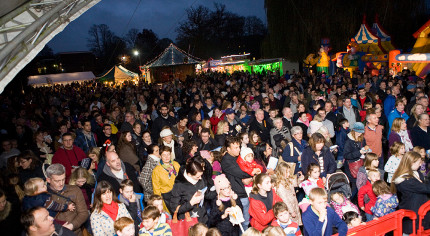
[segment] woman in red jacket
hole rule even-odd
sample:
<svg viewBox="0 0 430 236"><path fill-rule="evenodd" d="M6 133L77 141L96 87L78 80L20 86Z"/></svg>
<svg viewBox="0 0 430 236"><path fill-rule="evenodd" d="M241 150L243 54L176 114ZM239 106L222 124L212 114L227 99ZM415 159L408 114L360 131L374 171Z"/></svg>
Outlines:
<svg viewBox="0 0 430 236"><path fill-rule="evenodd" d="M255 178L252 191L249 198L250 202L249 213L251 217L250 225L260 231L267 227L275 217L273 211L273 205L278 202L282 202L282 200L275 192L272 188L271 179L268 174L258 174Z"/></svg>

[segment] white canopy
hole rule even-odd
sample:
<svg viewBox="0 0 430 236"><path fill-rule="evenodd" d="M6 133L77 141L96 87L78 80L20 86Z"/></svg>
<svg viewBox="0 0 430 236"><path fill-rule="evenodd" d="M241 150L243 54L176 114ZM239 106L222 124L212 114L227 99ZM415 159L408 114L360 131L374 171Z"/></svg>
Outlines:
<svg viewBox="0 0 430 236"><path fill-rule="evenodd" d="M41 86L51 84L59 84L57 83L65 84L75 82L91 80L95 79L96 77L90 70L86 72L62 73L58 74L37 75L28 77L28 84L30 85L37 86Z"/></svg>

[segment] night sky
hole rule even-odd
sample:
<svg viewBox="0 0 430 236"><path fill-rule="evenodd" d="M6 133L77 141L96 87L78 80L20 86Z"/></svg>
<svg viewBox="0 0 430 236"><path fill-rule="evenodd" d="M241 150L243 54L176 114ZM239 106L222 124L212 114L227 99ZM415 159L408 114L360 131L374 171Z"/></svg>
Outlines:
<svg viewBox="0 0 430 236"><path fill-rule="evenodd" d="M121 37L127 33L129 29L136 28L140 31L144 28L152 29L157 34L160 39L166 37L175 41L176 37L175 30L181 21L186 20L186 14L185 10L191 6L195 7L202 5L214 10L214 3L221 3L225 5L227 10L242 16L257 16L266 23L266 18L264 6L264 0L163 0L142 0L129 26L125 28L129 20L139 1L137 0L102 0L97 4L67 26L64 31L60 33L47 44L56 52L54 53L72 51L88 51L87 45L88 31L91 25L96 24L107 24L116 35Z"/></svg>

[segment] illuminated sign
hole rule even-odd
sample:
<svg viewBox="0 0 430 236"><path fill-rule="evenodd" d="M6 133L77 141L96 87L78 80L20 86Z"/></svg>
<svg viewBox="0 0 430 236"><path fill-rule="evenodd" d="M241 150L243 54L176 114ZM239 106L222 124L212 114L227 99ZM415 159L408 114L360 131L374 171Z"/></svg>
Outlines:
<svg viewBox="0 0 430 236"><path fill-rule="evenodd" d="M395 58L397 61L406 62L429 62L430 60L430 53L426 53L422 54L418 53L416 54L400 54L395 56Z"/></svg>

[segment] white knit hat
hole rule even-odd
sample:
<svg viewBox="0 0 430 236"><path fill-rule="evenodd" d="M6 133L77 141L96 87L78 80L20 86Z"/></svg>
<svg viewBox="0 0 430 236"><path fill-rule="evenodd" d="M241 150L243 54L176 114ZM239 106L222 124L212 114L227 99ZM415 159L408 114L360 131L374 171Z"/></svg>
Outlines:
<svg viewBox="0 0 430 236"><path fill-rule="evenodd" d="M246 155L251 154L253 154L254 156L254 154L251 148L246 147L242 147L241 152L240 150L240 155L243 160L245 160Z"/></svg>
<svg viewBox="0 0 430 236"><path fill-rule="evenodd" d="M160 137L162 138L166 137L170 135L173 135L173 132L169 129L163 129L160 133Z"/></svg>

